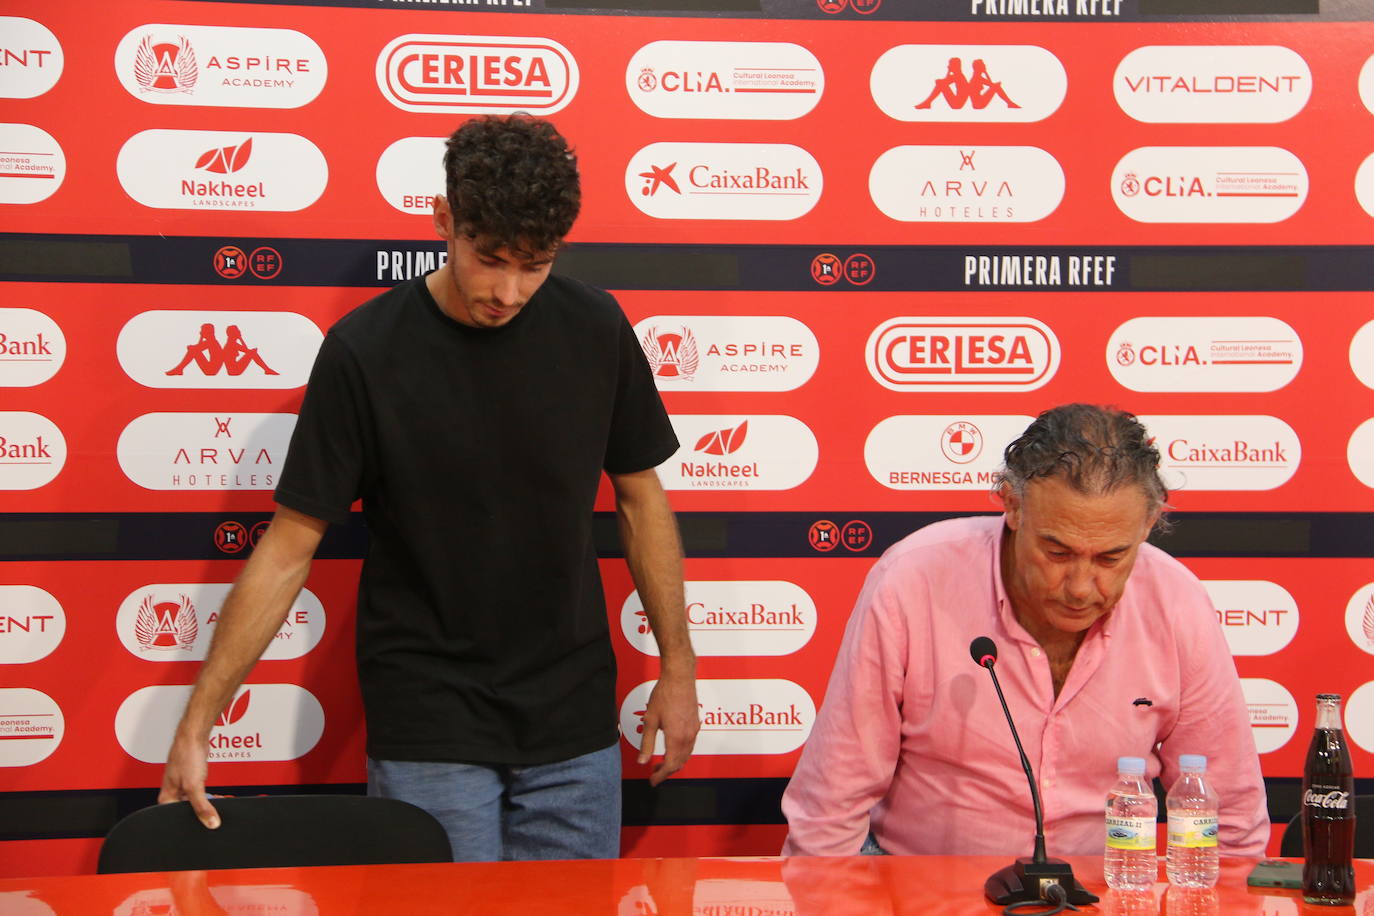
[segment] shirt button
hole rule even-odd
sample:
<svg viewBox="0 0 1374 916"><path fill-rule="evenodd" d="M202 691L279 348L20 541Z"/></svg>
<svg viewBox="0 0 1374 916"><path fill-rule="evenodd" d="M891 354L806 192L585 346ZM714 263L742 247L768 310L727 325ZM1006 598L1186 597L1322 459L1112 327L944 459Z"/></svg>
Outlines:
<svg viewBox="0 0 1374 916"><path fill-rule="evenodd" d="M1031 650L1032 656L1037 658L1040 657L1042 653L1040 648L1036 647Z"/></svg>

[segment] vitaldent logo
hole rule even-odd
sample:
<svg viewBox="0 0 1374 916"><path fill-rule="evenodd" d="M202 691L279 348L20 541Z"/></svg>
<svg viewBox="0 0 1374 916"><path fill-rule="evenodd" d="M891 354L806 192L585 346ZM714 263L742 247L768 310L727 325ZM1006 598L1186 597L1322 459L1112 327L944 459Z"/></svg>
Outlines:
<svg viewBox="0 0 1374 916"><path fill-rule="evenodd" d="M760 755L789 753L804 743L815 721L815 703L804 689L791 681L779 679L740 679L736 680L697 680L701 728L694 751L695 755ZM637 750L643 741L643 715L649 695L656 683L650 680L633 688L622 702L620 715L621 733Z"/></svg>
<svg viewBox="0 0 1374 916"><path fill-rule="evenodd" d="M1303 345L1296 332L1282 320L1263 316L1236 317L1135 317L1118 326L1109 337L1105 356L1108 368L1118 383L1133 391L1207 392L1279 390L1293 380L1303 364Z"/></svg>
<svg viewBox="0 0 1374 916"><path fill-rule="evenodd" d="M824 91L824 73L818 60L804 46L775 42L655 41L640 48L632 57L626 69L626 88L631 99L642 111L659 118L787 120L802 117L813 109Z"/></svg>
<svg viewBox="0 0 1374 916"><path fill-rule="evenodd" d="M818 445L814 434L806 424L790 416L770 415L675 415L670 418L678 438L683 444L675 455L658 469L664 487L671 490L787 490L800 485L812 475L818 462Z"/></svg>
<svg viewBox="0 0 1374 916"><path fill-rule="evenodd" d="M149 104L263 108L298 108L317 98L327 79L327 62L319 46L308 36L295 30L166 24L146 24L126 33L115 51L115 67L120 82L132 96Z"/></svg>
<svg viewBox="0 0 1374 916"><path fill-rule="evenodd" d="M819 363L819 345L813 332L804 323L786 316L698 316L669 315L648 317L634 326L660 391L784 391L798 389L812 377Z"/></svg>
<svg viewBox="0 0 1374 916"><path fill-rule="evenodd" d="M0 664L27 664L47 657L61 642L65 634L66 622L64 610L58 601L44 589L27 585L0 585Z"/></svg>
<svg viewBox="0 0 1374 916"><path fill-rule="evenodd" d="M209 738L209 761L281 761L298 759L313 748L324 731L324 712L317 699L307 690L292 684L251 684L241 688L218 718ZM122 748L135 759L150 763L163 763L184 706L192 688L188 686L150 686L136 691L124 700L115 716L115 733Z"/></svg>
<svg viewBox="0 0 1374 916"><path fill-rule="evenodd" d="M1035 122L1050 116L1062 104L1067 88L1067 74L1056 56L1044 48L1027 45L908 45L892 47L878 59L870 76L870 89L875 102L886 115L899 121L942 122Z"/></svg>
<svg viewBox="0 0 1374 916"><path fill-rule="evenodd" d="M426 215L432 213L434 196L446 194L446 181L443 166L446 137L407 137L394 142L380 155L376 169L376 181L379 192L389 205L404 213Z"/></svg>
<svg viewBox="0 0 1374 916"><path fill-rule="evenodd" d="M47 694L31 688L0 688L0 766L17 767L33 765L50 756L61 743L65 730L65 720L61 709Z"/></svg>
<svg viewBox="0 0 1374 916"><path fill-rule="evenodd" d="M1347 461L1355 477L1367 487L1374 488L1374 417L1360 424L1354 431L1348 441L1347 450Z"/></svg>
<svg viewBox="0 0 1374 916"><path fill-rule="evenodd" d="M65 337L59 325L44 313L28 308L0 308L0 387L32 387L43 383L54 377L64 363L67 352Z"/></svg>
<svg viewBox="0 0 1374 916"><path fill-rule="evenodd" d="M911 415L889 417L879 422L868 435L864 448L865 463L872 477L883 486L896 490L990 490L1000 467L1004 448L1034 421L1030 416Z"/></svg>
<svg viewBox="0 0 1374 916"><path fill-rule="evenodd" d="M1251 728L1257 751L1262 754L1274 752L1284 746L1292 736L1297 726L1298 716L1297 706L1290 692L1282 685L1272 680L1261 678L1241 678L1241 687L1249 709Z"/></svg>
<svg viewBox="0 0 1374 916"><path fill-rule="evenodd" d="M1138 418L1147 429L1153 444L1160 454L1160 473L1169 490L1269 490L1283 485L1294 475L1302 459L1301 442L1291 426L1276 417L1259 415L1167 415L1143 416Z"/></svg>
<svg viewBox="0 0 1374 916"><path fill-rule="evenodd" d="M1374 752L1374 680L1363 684L1352 692L1345 708L1345 730L1355 744L1367 752Z"/></svg>
<svg viewBox="0 0 1374 916"><path fill-rule="evenodd" d="M1050 215L1062 200L1065 185L1064 172L1053 156L1037 147L898 146L884 152L875 162L869 174L869 193L875 205L889 218L905 222L1035 222Z"/></svg>
<svg viewBox="0 0 1374 916"><path fill-rule="evenodd" d="M272 490L296 421L295 414L267 414L149 413L132 420L121 433L116 447L119 464L126 476L139 486L154 490Z"/></svg>
<svg viewBox="0 0 1374 916"><path fill-rule="evenodd" d="M43 415L21 411L0 411L0 490L31 490L44 486L56 478L63 469L68 453L66 441L60 429Z"/></svg>
<svg viewBox="0 0 1374 916"><path fill-rule="evenodd" d="M42 129L27 124L0 123L0 204L30 204L40 202L55 193L62 184L66 173L66 161L62 148L52 136Z"/></svg>
<svg viewBox="0 0 1374 916"><path fill-rule="evenodd" d="M817 620L816 604L806 591L792 582L768 581L686 581L686 610L692 645L698 656L776 656L793 654L807 644L814 633ZM638 590L627 596L621 610L621 626L627 641L640 652L652 656L659 655Z"/></svg>
<svg viewBox="0 0 1374 916"><path fill-rule="evenodd" d="M147 661L168 662L204 659L220 616L220 610L231 586L227 584L189 583L185 584L150 584L134 590L120 602L116 617L116 629L123 646L134 656ZM325 610L318 598L307 589L303 589L289 610L283 623L262 655L263 659L291 659L303 656L317 645L325 629Z"/></svg>
<svg viewBox="0 0 1374 916"><path fill-rule="evenodd" d="M1312 92L1311 72L1302 56L1288 48L1279 46L1177 46L1145 46L1129 52L1117 66L1112 86L1118 104L1127 115L1139 121L1151 123L1276 123L1288 120L1305 108Z"/></svg>
<svg viewBox="0 0 1374 916"><path fill-rule="evenodd" d="M794 145L749 143L688 143L666 142L646 145L631 158L625 173L626 196L644 213L658 219L720 219L787 220L799 218L811 210L822 195L823 179L819 165L808 151Z"/></svg>
<svg viewBox="0 0 1374 916"><path fill-rule="evenodd" d="M122 327L116 344L120 367L136 382L150 388L245 389L293 389L304 385L324 335L311 320L293 312L226 312L154 310L137 315Z"/></svg>
<svg viewBox="0 0 1374 916"><path fill-rule="evenodd" d="M22 17L0 16L0 97L24 99L38 97L53 88L63 72L64 56L62 47L53 33L39 22Z"/></svg>
<svg viewBox="0 0 1374 916"><path fill-rule="evenodd" d="M1150 223L1276 223L1291 217L1304 204L1308 191L1308 175L1302 162L1289 151L1275 147L1140 147L1126 154L1115 166L1111 181L1111 196L1122 213L1135 221Z"/></svg>
<svg viewBox="0 0 1374 916"><path fill-rule="evenodd" d="M870 335L865 350L866 363L873 378L884 387L897 391L1021 391L1038 389L1053 377L1060 363L1060 345L1048 325L1030 317L941 317L897 317L881 323Z"/></svg>
<svg viewBox="0 0 1374 916"><path fill-rule="evenodd" d="M118 178L126 193L141 205L160 209L298 211L318 201L328 182L328 166L320 150L311 141L294 134L155 129L137 133L122 146L116 162Z"/></svg>
<svg viewBox="0 0 1374 916"><path fill-rule="evenodd" d="M406 34L391 40L378 55L375 69L376 81L384 97L398 108L411 112L509 114L519 110L543 116L559 111L574 99L580 82L577 61L565 47L549 38L423 34Z"/></svg>
<svg viewBox="0 0 1374 916"><path fill-rule="evenodd" d="M1290 643L1299 626L1299 612L1296 602L1288 591L1274 582L1263 580L1204 580L1203 584L1212 600L1218 620L1233 656L1265 656L1280 651Z"/></svg>

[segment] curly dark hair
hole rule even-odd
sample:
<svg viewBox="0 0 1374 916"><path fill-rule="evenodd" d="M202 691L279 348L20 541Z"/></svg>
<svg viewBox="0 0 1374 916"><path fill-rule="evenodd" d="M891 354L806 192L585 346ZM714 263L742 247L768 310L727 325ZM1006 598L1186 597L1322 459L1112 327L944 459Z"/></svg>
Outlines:
<svg viewBox="0 0 1374 916"><path fill-rule="evenodd" d="M1043 412L1004 452L1004 467L993 481L997 487L1006 482L1017 494L1024 494L1026 484L1038 478L1057 478L1066 481L1074 490L1086 494L1106 494L1126 485L1138 485L1145 494L1152 510L1161 510L1160 530L1168 530L1162 515L1169 493L1158 473L1160 457L1145 428L1134 415L1116 408L1077 403L1059 406Z"/></svg>
<svg viewBox="0 0 1374 916"><path fill-rule="evenodd" d="M580 185L575 154L552 123L522 113L506 117L486 116L465 121L447 140L444 159L447 198L454 217L455 227L485 248L508 248L538 254L556 248L572 227L580 208Z"/></svg>

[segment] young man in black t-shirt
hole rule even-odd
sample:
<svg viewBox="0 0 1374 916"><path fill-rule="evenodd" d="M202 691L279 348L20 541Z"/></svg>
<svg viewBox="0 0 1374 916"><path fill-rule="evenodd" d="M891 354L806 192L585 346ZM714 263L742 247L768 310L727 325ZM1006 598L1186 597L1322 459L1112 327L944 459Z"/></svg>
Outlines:
<svg viewBox="0 0 1374 916"><path fill-rule="evenodd" d="M614 661L591 528L594 498L603 469L612 480L625 555L661 651L661 675L646 707L640 763L649 763L661 728L664 758L649 777L655 785L686 763L698 728L694 670L682 595L681 554L676 525L654 469L678 444L630 325L611 295L549 272L580 205L576 160L551 124L517 115L468 121L447 141L447 197L435 198L434 225L449 247L446 266L374 298L335 324L319 351L277 490L278 511L224 604L217 631L169 753L159 801L189 800L207 827L219 822L204 793L208 736L213 723L275 633L303 583L326 524L347 522L352 503L360 498L371 538L358 592L357 656L368 729L369 791L417 803L445 821L457 859L615 857L619 848L620 775Z"/></svg>

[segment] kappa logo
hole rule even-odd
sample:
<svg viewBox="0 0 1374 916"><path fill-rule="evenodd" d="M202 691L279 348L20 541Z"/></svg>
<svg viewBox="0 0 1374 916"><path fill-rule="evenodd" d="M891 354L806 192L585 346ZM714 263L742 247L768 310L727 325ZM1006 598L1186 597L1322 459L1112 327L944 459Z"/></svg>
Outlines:
<svg viewBox="0 0 1374 916"><path fill-rule="evenodd" d="M658 378L690 380L695 376L700 362L700 356L696 339L690 328L684 327L678 332L659 333L656 327L647 331L641 341L641 345L654 375Z"/></svg>
<svg viewBox="0 0 1374 916"><path fill-rule="evenodd" d="M879 108L891 118L902 121L992 123L1041 121L1059 108L1067 92L1067 75L1060 60L1048 50L1034 45L927 45L907 44L888 49L875 63L870 78L870 91Z"/></svg>
<svg viewBox="0 0 1374 916"><path fill-rule="evenodd" d="M662 186L680 195L682 192L672 174L678 163L674 162L666 166L650 165L648 171L640 172L639 177L646 179L640 193L645 196L654 196Z"/></svg>
<svg viewBox="0 0 1374 916"><path fill-rule="evenodd" d="M407 34L391 40L378 55L375 71L377 83L384 96L396 107L414 112L507 114L520 111L547 116L562 109L572 100L578 90L579 72L575 58L564 46L548 38Z"/></svg>
<svg viewBox="0 0 1374 916"><path fill-rule="evenodd" d="M156 309L133 317L121 330L116 344L120 365L133 380L151 388L295 388L305 384L314 357L324 337L315 323L297 313L276 311L252 312L197 312ZM258 251L247 262L256 265Z"/></svg>
<svg viewBox="0 0 1374 916"><path fill-rule="evenodd" d="M704 435L699 439L694 447L696 451L712 455L731 455L743 446L748 432L748 421L744 420L737 427L714 431Z"/></svg>
<svg viewBox="0 0 1374 916"><path fill-rule="evenodd" d="M198 340L186 346L184 358L164 373L169 376L179 376L193 363L204 376L214 376L222 372L230 376L240 376L251 366L255 366L267 375L279 375L264 361L257 348L249 348L238 325L227 325L224 344L219 344L214 323L203 323Z"/></svg>
<svg viewBox="0 0 1374 916"><path fill-rule="evenodd" d="M179 601L155 601L154 596L148 594L140 604L134 626L134 632L137 643L146 651L171 650L191 651L194 647L199 628L197 612L189 597L181 594Z"/></svg>
<svg viewBox="0 0 1374 916"><path fill-rule="evenodd" d="M134 79L141 91L155 93L191 93L199 78L199 67L194 49L187 38L179 35L175 41L154 42L150 35L145 35L139 43L134 58L133 67Z"/></svg>
<svg viewBox="0 0 1374 916"><path fill-rule="evenodd" d="M958 109L969 106L976 110L987 108L994 100L1000 100L1007 108L1016 109L1021 107L1008 95L1000 81L996 81L989 75L986 62L980 58L972 60L970 75L965 75L960 57L950 57L944 75L935 80L929 95L914 106L918 110L930 109L937 100L942 100L949 109Z"/></svg>
<svg viewBox="0 0 1374 916"><path fill-rule="evenodd" d="M815 56L801 45L777 42L682 41L662 40L648 43L635 52L627 66L625 76L626 93L642 111L659 118L790 120L803 116L814 108L824 90L824 71Z"/></svg>

